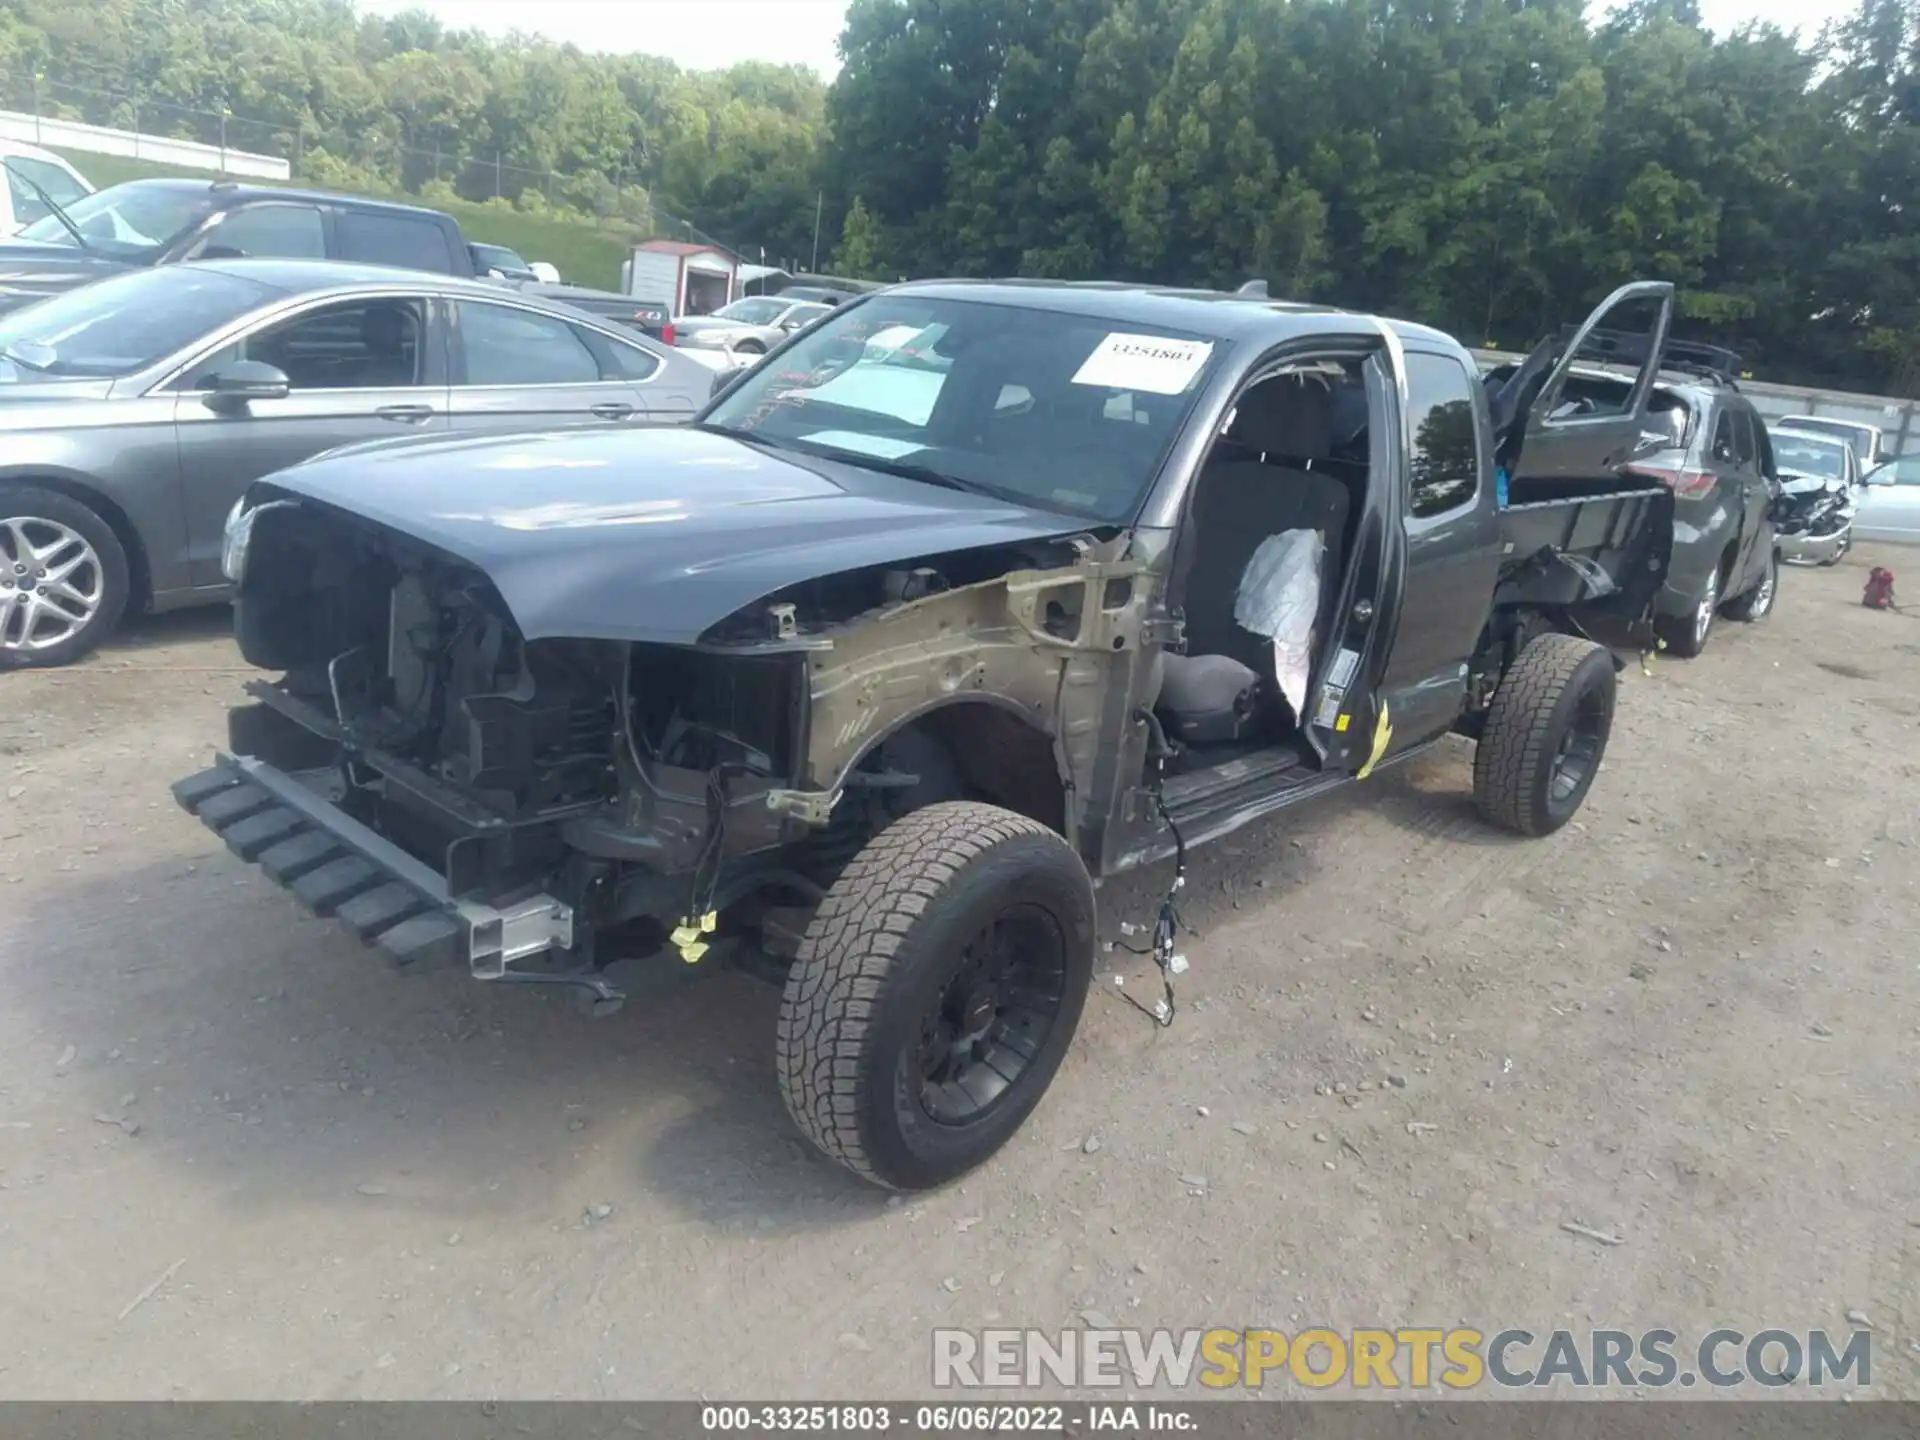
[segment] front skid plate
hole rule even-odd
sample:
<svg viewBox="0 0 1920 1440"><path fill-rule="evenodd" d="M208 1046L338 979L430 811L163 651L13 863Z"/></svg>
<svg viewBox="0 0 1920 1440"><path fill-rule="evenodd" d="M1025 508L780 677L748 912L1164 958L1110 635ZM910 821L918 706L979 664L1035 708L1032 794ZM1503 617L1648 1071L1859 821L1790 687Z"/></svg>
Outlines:
<svg viewBox="0 0 1920 1440"><path fill-rule="evenodd" d="M334 918L401 968L420 969L470 964L472 957L468 920L425 873L400 874L331 830L317 818L325 812L288 802L237 764L224 761L172 785L175 800L222 838L232 851L270 876L315 915ZM295 784L274 772L261 772L261 777Z"/></svg>

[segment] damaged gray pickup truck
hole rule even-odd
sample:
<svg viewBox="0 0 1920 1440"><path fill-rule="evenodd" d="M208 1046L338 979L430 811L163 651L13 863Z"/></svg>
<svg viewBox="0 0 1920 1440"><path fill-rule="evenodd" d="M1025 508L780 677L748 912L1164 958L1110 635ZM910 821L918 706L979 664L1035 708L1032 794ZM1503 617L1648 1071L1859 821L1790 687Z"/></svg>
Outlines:
<svg viewBox="0 0 1920 1440"><path fill-rule="evenodd" d="M1530 836L1555 831L1578 809L1602 760L1621 661L1586 635L1603 622L1642 634L1672 545L1672 494L1617 478L1634 451L1672 312L1670 286L1631 285L1511 373L1485 381L1456 340L1417 325L1269 300L1258 283L1237 295L1105 285L946 282L903 285L848 304L730 383L690 427L374 443L308 461L256 485L230 520L225 551L243 656L262 670L212 767L175 784L175 797L247 861L410 971L454 966L483 981L568 984L601 1010L624 998L608 966L718 964L732 952L781 983L777 1068L792 1117L824 1152L873 1182L904 1189L942 1184L995 1152L1038 1103L1070 1044L1096 963L1096 883L1186 851L1260 817L1360 780L1456 732L1476 740L1474 795L1488 820ZM1556 399L1589 331L1642 335L1645 367L1618 411L1567 410ZM1170 892L1148 950L1168 982L1155 1018L1171 1020L1177 910Z"/></svg>

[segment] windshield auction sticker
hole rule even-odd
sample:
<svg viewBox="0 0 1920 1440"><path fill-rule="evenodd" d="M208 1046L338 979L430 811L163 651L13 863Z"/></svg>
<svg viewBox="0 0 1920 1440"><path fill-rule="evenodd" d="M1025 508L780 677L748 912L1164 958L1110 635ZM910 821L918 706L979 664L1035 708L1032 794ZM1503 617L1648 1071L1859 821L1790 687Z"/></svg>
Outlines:
<svg viewBox="0 0 1920 1440"><path fill-rule="evenodd" d="M1075 384L1172 396L1184 392L1212 356L1212 343L1121 333L1109 334L1093 351L1072 378Z"/></svg>

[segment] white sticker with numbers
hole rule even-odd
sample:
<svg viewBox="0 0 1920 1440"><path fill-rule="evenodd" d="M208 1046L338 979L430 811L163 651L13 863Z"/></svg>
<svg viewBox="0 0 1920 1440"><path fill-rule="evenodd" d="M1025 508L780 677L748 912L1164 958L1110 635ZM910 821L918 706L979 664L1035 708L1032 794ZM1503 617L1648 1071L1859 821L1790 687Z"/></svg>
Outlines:
<svg viewBox="0 0 1920 1440"><path fill-rule="evenodd" d="M1072 379L1075 384L1171 396L1183 393L1209 360L1214 345L1208 342L1172 339L1137 334L1115 333L1107 335L1089 356Z"/></svg>

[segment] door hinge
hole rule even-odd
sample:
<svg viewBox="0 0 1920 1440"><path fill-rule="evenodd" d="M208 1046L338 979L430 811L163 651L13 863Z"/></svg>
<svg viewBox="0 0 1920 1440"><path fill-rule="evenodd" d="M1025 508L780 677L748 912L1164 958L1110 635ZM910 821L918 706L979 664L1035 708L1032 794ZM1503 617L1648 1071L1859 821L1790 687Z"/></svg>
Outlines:
<svg viewBox="0 0 1920 1440"><path fill-rule="evenodd" d="M1142 622L1140 636L1142 645L1160 645L1165 649L1180 651L1185 646L1184 617L1181 612L1175 611L1164 615L1149 617Z"/></svg>

